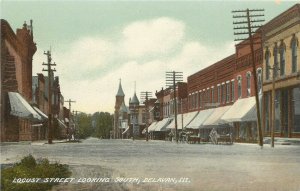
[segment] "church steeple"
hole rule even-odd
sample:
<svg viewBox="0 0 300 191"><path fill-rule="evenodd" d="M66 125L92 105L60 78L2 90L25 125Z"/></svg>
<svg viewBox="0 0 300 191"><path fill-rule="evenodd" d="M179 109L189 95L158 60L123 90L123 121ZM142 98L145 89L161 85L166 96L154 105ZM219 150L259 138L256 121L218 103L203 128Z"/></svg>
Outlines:
<svg viewBox="0 0 300 191"><path fill-rule="evenodd" d="M139 101L136 95L136 81L134 84L134 94L130 102L132 104L139 105Z"/></svg>
<svg viewBox="0 0 300 191"><path fill-rule="evenodd" d="M124 92L123 91L121 83L121 79L119 79L119 86L118 91L116 95L117 96L121 96L119 97L125 96Z"/></svg>

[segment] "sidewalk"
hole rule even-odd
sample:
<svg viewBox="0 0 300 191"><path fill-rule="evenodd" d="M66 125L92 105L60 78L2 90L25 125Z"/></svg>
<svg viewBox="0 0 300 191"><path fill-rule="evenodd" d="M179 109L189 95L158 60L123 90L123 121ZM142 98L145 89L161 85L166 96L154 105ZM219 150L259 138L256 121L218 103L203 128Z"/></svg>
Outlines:
<svg viewBox="0 0 300 191"><path fill-rule="evenodd" d="M275 137L274 140L274 144L277 145L299 145L300 147L300 138L287 138ZM264 140L264 144L270 144L271 142L271 137L265 137Z"/></svg>
<svg viewBox="0 0 300 191"><path fill-rule="evenodd" d="M40 140L36 141L27 141L11 142L1 142L0 144L1 146L10 145L41 145L48 144L48 140ZM52 140L53 144L60 143L67 143L70 141L64 140L53 140L53 142Z"/></svg>

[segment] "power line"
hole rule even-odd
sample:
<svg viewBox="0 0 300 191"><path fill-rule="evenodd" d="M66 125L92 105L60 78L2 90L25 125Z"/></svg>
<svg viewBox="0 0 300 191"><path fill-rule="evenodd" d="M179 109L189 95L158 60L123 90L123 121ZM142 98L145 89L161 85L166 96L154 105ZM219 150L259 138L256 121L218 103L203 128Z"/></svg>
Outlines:
<svg viewBox="0 0 300 191"><path fill-rule="evenodd" d="M261 124L260 108L259 103L258 91L257 82L256 67L255 63L254 46L254 39L253 34L255 34L257 29L263 25L261 24L264 20L262 17L264 16L263 11L264 13L264 9L247 9L245 10L238 10L232 11L234 19L238 19L242 18L242 20L233 22L235 32L234 31L234 35L248 35L248 37L247 38L243 38L235 39L235 41L245 40L249 42L250 47L251 51L252 62L253 74L254 78L255 94L256 103L257 117L258 130L259 138L259 144L262 148L263 146L263 138ZM242 15L236 15L237 12L238 14L242 13ZM247 31L242 31L240 30L245 30L243 29L247 29ZM253 23L257 23L254 26ZM258 19L253 19L255 17ZM243 26L238 26L241 25Z"/></svg>

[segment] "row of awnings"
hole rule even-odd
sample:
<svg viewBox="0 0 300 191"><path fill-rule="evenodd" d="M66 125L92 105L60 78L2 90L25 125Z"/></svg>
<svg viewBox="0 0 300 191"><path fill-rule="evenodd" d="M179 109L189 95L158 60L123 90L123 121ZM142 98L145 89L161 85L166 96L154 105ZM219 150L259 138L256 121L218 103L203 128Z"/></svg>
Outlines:
<svg viewBox="0 0 300 191"><path fill-rule="evenodd" d="M249 98L239 99L232 105L215 108L199 111L182 114L177 115L177 129L181 129L185 128L192 129L201 129L214 127L234 122L249 122L257 120L256 113L256 106L255 97L247 97ZM148 128L149 132L161 131L165 131L168 129L175 129L175 122L174 118L166 118L157 122L153 122Z"/></svg>
<svg viewBox="0 0 300 191"><path fill-rule="evenodd" d="M44 121L48 119L48 116L44 113L38 108L34 106L33 107L17 92L8 92L8 95L11 109L10 114L14 116L30 120L34 122L39 122ZM57 119L59 126L63 128L67 128L67 126L59 119ZM35 127L42 126L42 124L34 124L31 126Z"/></svg>
<svg viewBox="0 0 300 191"><path fill-rule="evenodd" d="M8 93L10 104L11 111L10 112L11 115L16 116L22 118L28 119L34 121L40 121L42 120L42 116L38 114L38 112L22 97L19 93L15 92L8 92Z"/></svg>

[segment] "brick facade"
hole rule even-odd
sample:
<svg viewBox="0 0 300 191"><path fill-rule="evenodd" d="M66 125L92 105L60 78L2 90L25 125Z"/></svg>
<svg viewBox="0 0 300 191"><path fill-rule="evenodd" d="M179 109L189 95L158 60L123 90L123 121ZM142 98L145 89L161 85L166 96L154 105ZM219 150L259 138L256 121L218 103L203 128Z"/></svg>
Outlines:
<svg viewBox="0 0 300 191"><path fill-rule="evenodd" d="M32 130L31 123L27 120L23 120L13 116L9 114L10 110L9 102L7 94L9 92L19 92L30 104L32 97L32 58L36 50L36 46L33 40L33 35L32 28L25 23L22 29L17 29L16 33L12 30L9 24L6 20L1 19L1 88L1 133L1 141L11 141L28 140L32 140Z"/></svg>

